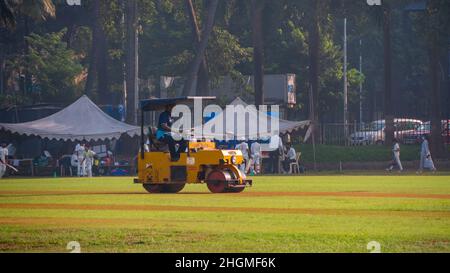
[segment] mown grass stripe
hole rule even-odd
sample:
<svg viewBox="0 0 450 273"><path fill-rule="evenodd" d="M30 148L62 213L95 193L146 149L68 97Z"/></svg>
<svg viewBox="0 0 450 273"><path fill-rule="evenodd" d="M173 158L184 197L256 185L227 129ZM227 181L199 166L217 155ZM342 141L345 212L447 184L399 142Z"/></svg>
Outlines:
<svg viewBox="0 0 450 273"><path fill-rule="evenodd" d="M223 207L185 206L169 206L147 205L118 205L110 204L106 205L78 204L36 204L14 203L12 204L0 204L0 209L35 209L78 210L107 210L130 211L173 211L180 212L184 211L195 212L222 212L245 213L267 213L302 214L337 215L350 216L354 215L359 216L392 216L427 217L450 217L450 211L403 211L381 210L351 209L330 209L308 208L271 208L249 207Z"/></svg>

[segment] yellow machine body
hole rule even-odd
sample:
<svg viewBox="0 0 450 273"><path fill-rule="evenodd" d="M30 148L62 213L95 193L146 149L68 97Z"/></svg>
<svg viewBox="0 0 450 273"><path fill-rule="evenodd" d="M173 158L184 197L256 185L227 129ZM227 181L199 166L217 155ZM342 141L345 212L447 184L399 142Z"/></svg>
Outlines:
<svg viewBox="0 0 450 273"><path fill-rule="evenodd" d="M138 177L134 182L139 183L153 185L167 185L197 183L202 183L215 182L217 181L208 181L211 172L220 172L225 173L223 180L227 184L226 187L240 188L244 188L251 185L251 180L247 180L245 175L239 170L238 166L244 163L243 154L238 150L225 150L217 149L214 142L192 142L188 143L188 152L180 154L180 159L175 162L171 161L170 152L164 152L154 151L148 152L140 153L138 157Z"/></svg>
<svg viewBox="0 0 450 273"><path fill-rule="evenodd" d="M164 147L156 137L154 128L150 128L148 136L149 144L149 151L145 151L144 113L148 111L158 111L167 110L175 105L183 103L189 103L196 99L209 100L215 99L215 97L198 97L186 96L188 97L168 98L153 98L146 100L141 100L141 132L140 151L138 155L137 170L139 175L133 182L142 184L145 189L151 193L175 193L181 191L186 184L195 183L205 183L210 191L214 193L242 192L246 186L252 186L252 180L247 179L244 173L239 170L239 166L245 162L241 151L237 150L227 150L217 149L214 142L201 142L191 141L187 143L187 150L180 153L180 157L175 161L171 160L170 153L164 149L160 149Z"/></svg>

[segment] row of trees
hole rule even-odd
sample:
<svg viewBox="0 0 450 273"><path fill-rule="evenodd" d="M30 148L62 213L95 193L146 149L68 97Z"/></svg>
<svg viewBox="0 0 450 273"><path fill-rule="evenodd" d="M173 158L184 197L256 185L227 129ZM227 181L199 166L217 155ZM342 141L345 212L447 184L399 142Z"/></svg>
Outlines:
<svg viewBox="0 0 450 273"><path fill-rule="evenodd" d="M0 0L1 16L1 88L2 104L41 102L69 102L84 92L101 104L126 102L128 122L136 122L135 107L139 97L159 96L159 76L185 76L184 94L190 93L197 78L197 95L209 94L211 86L217 85L225 75L230 75L237 81L242 80L242 75L255 75L254 89L246 92L257 104L264 104L264 74L296 73L297 77L297 105L289 115L306 118L311 114L316 123L327 121L340 122L342 117L343 85L342 30L343 18L349 18L349 69L348 73L350 112L351 119L359 119L359 83L364 82L363 97L366 121L370 121L378 112L383 112L387 122L387 144L393 137L393 119L395 115L412 116L433 120L433 137L438 140L442 106L440 91L448 87L448 73L449 3L444 0L429 0L421 7L416 5L416 0L383 0L381 6L369 6L364 0L283 0L279 1L257 0L240 1L236 0L83 0L81 6L69 6L64 0ZM364 75L357 70L360 53L363 57ZM145 86L136 81L137 77L144 80L150 80L153 84ZM315 111L309 111L310 104Z"/></svg>

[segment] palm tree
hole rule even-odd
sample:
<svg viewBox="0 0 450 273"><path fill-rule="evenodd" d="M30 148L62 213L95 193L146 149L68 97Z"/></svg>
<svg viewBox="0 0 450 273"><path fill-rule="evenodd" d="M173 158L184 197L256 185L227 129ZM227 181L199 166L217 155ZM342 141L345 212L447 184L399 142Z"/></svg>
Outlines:
<svg viewBox="0 0 450 273"><path fill-rule="evenodd" d="M8 28L12 28L15 27L16 21L13 8L10 4L8 0L0 0L0 26L4 26Z"/></svg>
<svg viewBox="0 0 450 273"><path fill-rule="evenodd" d="M24 19L23 36L24 53L29 54L29 46L27 40L25 39L30 33L30 20L36 21L45 20L49 17L55 17L55 7L52 0L0 0L0 25L10 29L15 28L17 23L17 15L22 15ZM25 66L24 72L25 76L25 90L31 86L31 75ZM0 48L2 54L0 54L0 77L3 77L4 49Z"/></svg>
<svg viewBox="0 0 450 273"><path fill-rule="evenodd" d="M308 33L309 39L308 47L309 53L309 71L310 83L312 92L310 94L312 97L311 101L310 118L313 123L313 130L317 131L318 127L319 111L319 63L321 42L320 39L320 11L321 1L317 0L312 6L312 19L310 24ZM316 131L313 137L318 138L319 134Z"/></svg>
<svg viewBox="0 0 450 273"><path fill-rule="evenodd" d="M197 80L197 95L209 95L209 80L207 63L206 58L206 52L200 64ZM197 19L196 12L192 0L186 0L186 9L190 19L194 43L195 47L199 46L201 39L201 35Z"/></svg>
<svg viewBox="0 0 450 273"><path fill-rule="evenodd" d="M441 118L440 95L440 63L439 65L440 57L440 53L441 49L439 45L438 38L438 34L432 30L430 34L429 59L430 66L429 70L431 78L431 92L430 97L431 119L431 140L430 147L432 152L435 156L440 157L443 150L443 145L441 130Z"/></svg>
<svg viewBox="0 0 450 273"><path fill-rule="evenodd" d="M85 93L90 94L93 92L95 79L97 75L97 91L100 104L101 103L107 103L108 99L108 91L109 85L107 63L107 39L101 20L101 1L93 1L93 17L94 19L91 27L92 31L92 41L87 78L85 86Z"/></svg>
<svg viewBox="0 0 450 273"><path fill-rule="evenodd" d="M41 20L45 20L50 17L55 17L55 7L52 0L0 0L0 26L5 26L9 28L15 27L16 23L16 15L19 14L24 15L26 23L29 18L37 21Z"/></svg>
<svg viewBox="0 0 450 273"><path fill-rule="evenodd" d="M394 117L392 111L392 75L391 68L392 66L391 55L391 7L389 1L383 1L382 5L383 17L383 27L384 69L384 103L385 125L385 141L386 145L391 145L394 138Z"/></svg>
<svg viewBox="0 0 450 273"><path fill-rule="evenodd" d="M35 20L45 20L49 17L55 17L55 7L52 0L0 0L0 26L5 26L9 28L15 27L16 23L16 14L21 14L31 18Z"/></svg>
<svg viewBox="0 0 450 273"><path fill-rule="evenodd" d="M255 105L264 105L264 52L263 29L263 12L265 4L265 1L261 0L252 0L251 3L252 18L251 19L252 32L253 50L254 79L255 101Z"/></svg>
<svg viewBox="0 0 450 273"><path fill-rule="evenodd" d="M19 8L19 12L35 20L45 20L49 17L54 17L55 15L55 7L52 1L53 0L21 0L15 2L19 2L18 6Z"/></svg>
<svg viewBox="0 0 450 273"><path fill-rule="evenodd" d="M190 65L189 68L186 79L183 89L183 95L186 96L190 94L193 88L194 82L199 70L201 64L204 58L210 35L212 32L214 24L215 16L219 0L211 0L208 7L207 17L205 23L202 34L200 43L196 47L195 56Z"/></svg>
<svg viewBox="0 0 450 273"><path fill-rule="evenodd" d="M382 28L383 42L383 55L384 77L384 106L385 128L385 136L384 143L389 146L392 145L392 141L394 138L395 133L394 124L394 118L392 106L392 100L393 96L392 91L392 58L391 54L392 50L391 41L391 29L392 5L401 6L407 0L397 0L396 2L387 0L383 0L380 6L371 6L373 7L366 6L368 12L367 16L372 17L375 22Z"/></svg>
<svg viewBox="0 0 450 273"><path fill-rule="evenodd" d="M126 55L126 115L126 121L132 124L137 124L137 109L136 109L138 102L138 26L137 9L138 7L137 0L126 0L126 28L127 32Z"/></svg>
<svg viewBox="0 0 450 273"><path fill-rule="evenodd" d="M100 1L94 1L93 6L93 13L94 23L92 27L92 42L90 54L89 59L89 64L86 82L85 84L85 88L84 93L90 95L91 93L94 85L95 73L97 69L97 60L96 55L97 51L97 47L98 27L98 17L100 13Z"/></svg>
<svg viewBox="0 0 450 273"><path fill-rule="evenodd" d="M428 42L429 70L431 81L430 108L431 110L431 140L430 145L431 151L436 157L440 157L444 155L444 148L442 136L441 117L441 102L440 98L441 94L441 78L442 78L440 61L442 52L447 50L447 40L448 36L444 35L449 32L449 22L448 11L450 10L450 6L447 1L435 0L430 0L427 2L426 17L426 35Z"/></svg>

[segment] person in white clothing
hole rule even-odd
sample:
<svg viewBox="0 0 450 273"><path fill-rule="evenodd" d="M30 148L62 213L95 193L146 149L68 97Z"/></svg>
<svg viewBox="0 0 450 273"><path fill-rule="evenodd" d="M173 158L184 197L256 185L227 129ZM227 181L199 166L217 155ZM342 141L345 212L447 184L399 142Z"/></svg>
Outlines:
<svg viewBox="0 0 450 273"><path fill-rule="evenodd" d="M290 143L286 145L287 151L285 158L284 162L283 160L284 169L287 171L289 171L291 162L292 163L295 163L297 159L296 158L296 152L294 148Z"/></svg>
<svg viewBox="0 0 450 273"><path fill-rule="evenodd" d="M76 153L74 152L71 157L71 166L75 168L76 167L78 167L78 157Z"/></svg>
<svg viewBox="0 0 450 273"><path fill-rule="evenodd" d="M6 143L2 143L0 147L0 180L6 172L7 167L6 163L7 164L8 151Z"/></svg>
<svg viewBox="0 0 450 273"><path fill-rule="evenodd" d="M255 174L259 174L260 173L261 157L261 144L256 141L253 143L252 144L250 149L251 151L251 157L253 161L253 170Z"/></svg>
<svg viewBox="0 0 450 273"><path fill-rule="evenodd" d="M421 149L420 158L420 164L419 168L418 173L421 173L424 169L428 169L432 171L436 171L433 160L432 161L431 153L429 147L429 145L428 136L423 136L422 139Z"/></svg>
<svg viewBox="0 0 450 273"><path fill-rule="evenodd" d="M93 150L91 150L89 145L86 145L85 148L84 156L82 164L84 162L86 174L88 177L92 177L92 169L94 162L94 158L96 154Z"/></svg>
<svg viewBox="0 0 450 273"><path fill-rule="evenodd" d="M399 170L399 172L402 172L403 170L402 164L400 158L400 146L397 139L395 137L393 140L392 156L392 160L391 164L387 170L390 171L392 171L395 166L397 166Z"/></svg>
<svg viewBox="0 0 450 273"><path fill-rule="evenodd" d="M280 173L280 163L284 158L284 148L282 140L280 136L276 134L277 135L273 135L270 139L269 148L271 149L269 153L270 161L271 162L270 169L271 173L276 174Z"/></svg>
<svg viewBox="0 0 450 273"><path fill-rule="evenodd" d="M245 139L242 139L240 143L236 145L236 149L240 150L242 153L244 159L244 163L239 166L241 172L245 173L247 163L249 162L249 147L247 143L246 144Z"/></svg>
<svg viewBox="0 0 450 273"><path fill-rule="evenodd" d="M77 144L75 148L75 153L77 156L78 161L77 164L77 173L79 177L84 176L85 176L85 163L84 159L85 149L85 144L83 143L79 144Z"/></svg>
<svg viewBox="0 0 450 273"><path fill-rule="evenodd" d="M8 151L8 155L10 158L10 159L14 158L14 157L16 153L16 147L11 143L6 147Z"/></svg>

